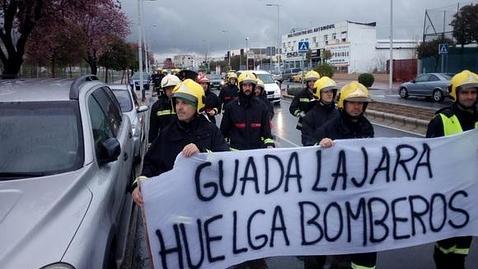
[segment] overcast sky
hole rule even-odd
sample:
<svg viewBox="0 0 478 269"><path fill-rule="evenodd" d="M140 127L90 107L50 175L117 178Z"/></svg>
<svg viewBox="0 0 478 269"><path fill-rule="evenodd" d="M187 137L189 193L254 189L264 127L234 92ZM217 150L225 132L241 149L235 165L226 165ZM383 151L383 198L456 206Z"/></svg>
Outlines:
<svg viewBox="0 0 478 269"><path fill-rule="evenodd" d="M245 47L245 37L249 38L249 47L257 47L277 44L277 8L265 6L269 3L280 5L280 30L281 34L289 33L292 28L306 28L336 23L347 20L362 22L377 22L377 39L388 39L390 27L390 0L384 0L235 0L144 0L144 25L151 48L161 58L181 53L188 53L205 54L208 50L210 55L216 56L224 54L227 48L229 38L232 49L236 48ZM434 21L442 27L443 23L443 10L446 10L446 24L448 24L451 16L459 3L455 0L394 0L394 38L399 39L420 39L423 31L425 9L434 9L431 13ZM130 20L131 34L128 40L137 41L138 0L121 0L123 8ZM467 2L460 2L461 6Z"/></svg>

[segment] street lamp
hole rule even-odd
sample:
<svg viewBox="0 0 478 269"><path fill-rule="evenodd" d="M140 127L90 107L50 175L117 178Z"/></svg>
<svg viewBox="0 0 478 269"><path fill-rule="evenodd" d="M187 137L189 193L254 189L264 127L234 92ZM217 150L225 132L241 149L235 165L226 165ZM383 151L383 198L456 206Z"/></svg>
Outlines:
<svg viewBox="0 0 478 269"><path fill-rule="evenodd" d="M246 44L246 70L248 70L248 42L249 38L247 37L245 38Z"/></svg>
<svg viewBox="0 0 478 269"><path fill-rule="evenodd" d="M393 0L390 0L390 50L389 69L389 88L390 94L392 93L393 83Z"/></svg>
<svg viewBox="0 0 478 269"><path fill-rule="evenodd" d="M154 0L138 0L138 57L139 73L140 77L139 81L140 85L140 89L142 96L142 101L146 100L145 99L145 93L143 87L143 59L142 55L143 37L144 30L143 27L143 14L144 10L143 3L145 1L156 1ZM135 88L135 85L132 86Z"/></svg>
<svg viewBox="0 0 478 269"><path fill-rule="evenodd" d="M222 34L223 33L227 34L228 48L228 66L230 71L231 67L231 53L230 49L231 51L230 44L230 38L228 33L230 33L226 30L222 30Z"/></svg>
<svg viewBox="0 0 478 269"><path fill-rule="evenodd" d="M269 3L265 5L268 7L277 7L277 41L276 54L277 56L280 46L281 48L280 42L281 44L280 37L280 6L279 4L275 4ZM279 74L280 72L280 64L279 57L277 57L278 68Z"/></svg>

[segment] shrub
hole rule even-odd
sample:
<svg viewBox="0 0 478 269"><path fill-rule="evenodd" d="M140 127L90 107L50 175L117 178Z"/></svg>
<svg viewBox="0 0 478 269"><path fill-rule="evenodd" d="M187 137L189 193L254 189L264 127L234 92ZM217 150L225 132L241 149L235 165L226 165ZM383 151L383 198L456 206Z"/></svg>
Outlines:
<svg viewBox="0 0 478 269"><path fill-rule="evenodd" d="M367 87L371 87L373 85L374 81L374 76L372 74L368 73L361 73L358 78L358 82L362 84Z"/></svg>
<svg viewBox="0 0 478 269"><path fill-rule="evenodd" d="M327 76L330 78L332 78L334 74L335 70L335 68L331 65L327 63L323 63L314 68L314 70L318 72L320 75L321 76Z"/></svg>

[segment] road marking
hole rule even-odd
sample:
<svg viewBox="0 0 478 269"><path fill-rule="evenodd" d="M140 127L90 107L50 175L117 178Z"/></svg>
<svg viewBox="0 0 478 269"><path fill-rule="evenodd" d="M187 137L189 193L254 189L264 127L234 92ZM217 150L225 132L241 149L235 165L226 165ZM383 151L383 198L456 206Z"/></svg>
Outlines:
<svg viewBox="0 0 478 269"><path fill-rule="evenodd" d="M295 147L301 147L300 145L296 144L293 142L287 139L282 137L275 134L273 135L278 138L279 138L279 139L288 143L294 146Z"/></svg>

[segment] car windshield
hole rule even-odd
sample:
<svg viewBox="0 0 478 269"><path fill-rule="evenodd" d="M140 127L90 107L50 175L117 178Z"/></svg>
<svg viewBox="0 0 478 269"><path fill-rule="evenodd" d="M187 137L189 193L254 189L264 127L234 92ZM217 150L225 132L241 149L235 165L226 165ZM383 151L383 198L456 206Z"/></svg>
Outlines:
<svg viewBox="0 0 478 269"><path fill-rule="evenodd" d="M133 77L132 75L132 80L139 80L140 78L140 74L138 73L134 73ZM147 73L143 73L143 80L149 80L149 75Z"/></svg>
<svg viewBox="0 0 478 269"><path fill-rule="evenodd" d="M262 80L265 84L275 83L275 82L271 74L256 74L258 78Z"/></svg>
<svg viewBox="0 0 478 269"><path fill-rule="evenodd" d="M117 99L120 104L121 110L123 112L127 112L132 111L133 107L133 104L130 95L127 90L113 90L113 92Z"/></svg>
<svg viewBox="0 0 478 269"><path fill-rule="evenodd" d="M78 105L76 101L57 101L55 102L38 102L0 103L0 181L31 176L40 176L54 174L78 169L82 166L84 157L83 139Z"/></svg>
<svg viewBox="0 0 478 269"><path fill-rule="evenodd" d="M217 74L210 74L206 76L211 80L220 80L221 78L221 76Z"/></svg>

